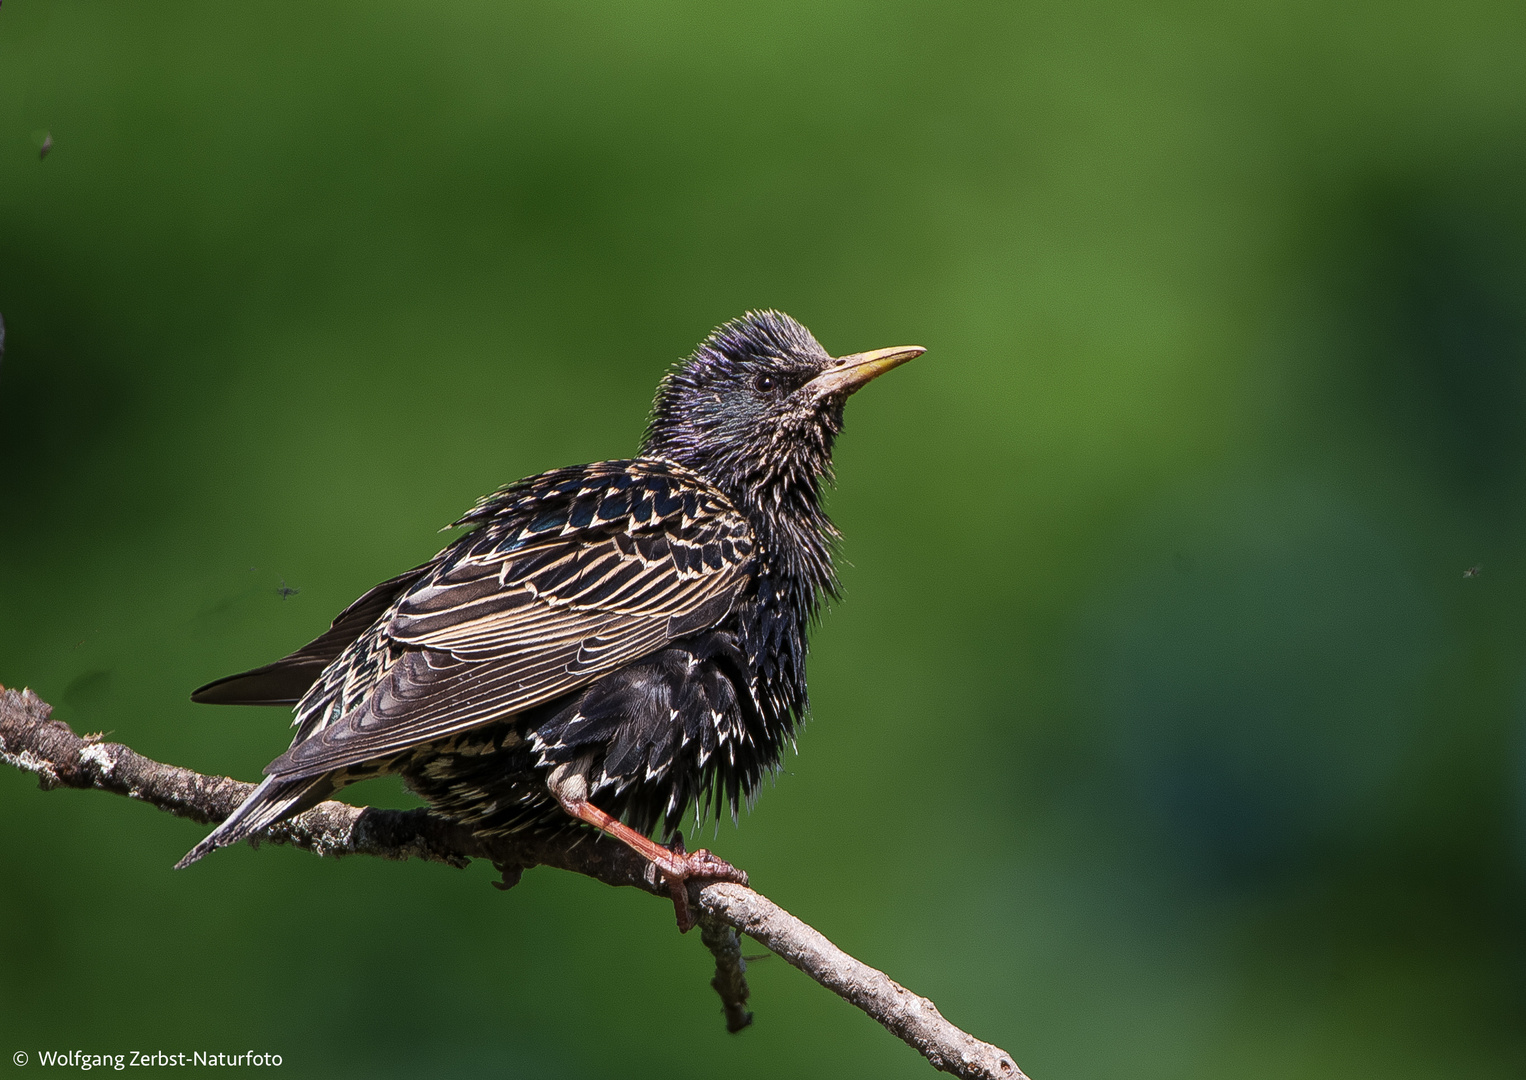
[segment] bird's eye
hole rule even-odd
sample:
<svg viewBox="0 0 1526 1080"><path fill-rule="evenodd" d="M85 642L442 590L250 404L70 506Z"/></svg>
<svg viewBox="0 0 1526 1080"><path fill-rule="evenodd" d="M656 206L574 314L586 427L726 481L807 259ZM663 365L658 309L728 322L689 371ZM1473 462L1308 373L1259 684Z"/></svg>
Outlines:
<svg viewBox="0 0 1526 1080"><path fill-rule="evenodd" d="M775 377L766 373L757 375L754 381L754 386L757 391L761 393L771 393L777 388L778 383Z"/></svg>

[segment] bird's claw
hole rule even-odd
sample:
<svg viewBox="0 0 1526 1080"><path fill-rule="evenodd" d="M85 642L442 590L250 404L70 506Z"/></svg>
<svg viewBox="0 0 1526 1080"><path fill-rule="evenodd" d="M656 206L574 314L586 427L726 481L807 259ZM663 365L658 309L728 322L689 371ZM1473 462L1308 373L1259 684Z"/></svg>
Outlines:
<svg viewBox="0 0 1526 1080"><path fill-rule="evenodd" d="M678 838L672 845L667 858L656 861L657 868L668 885L674 903L676 920L681 933L687 933L698 922L692 913L688 895L688 883L690 879L730 882L746 886L748 882L748 874L703 848L691 853L684 852L682 839Z"/></svg>

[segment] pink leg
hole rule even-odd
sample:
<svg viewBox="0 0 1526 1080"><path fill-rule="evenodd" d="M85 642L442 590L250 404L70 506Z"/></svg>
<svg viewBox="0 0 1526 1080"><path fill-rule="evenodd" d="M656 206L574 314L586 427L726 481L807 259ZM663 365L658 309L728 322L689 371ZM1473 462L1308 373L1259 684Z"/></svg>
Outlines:
<svg viewBox="0 0 1526 1080"><path fill-rule="evenodd" d="M650 861L667 882L675 907L675 913L680 932L686 933L696 924L689 908L686 883L689 878L721 880L746 885L748 880L745 873L704 849L686 854L680 841L671 849L660 845L601 810L586 800L558 793L553 788L559 803L566 812L619 840Z"/></svg>

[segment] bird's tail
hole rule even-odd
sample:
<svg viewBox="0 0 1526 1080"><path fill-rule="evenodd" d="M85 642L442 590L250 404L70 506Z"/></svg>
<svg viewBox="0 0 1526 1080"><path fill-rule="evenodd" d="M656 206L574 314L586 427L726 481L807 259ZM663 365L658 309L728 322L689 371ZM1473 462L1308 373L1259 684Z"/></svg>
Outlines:
<svg viewBox="0 0 1526 1080"><path fill-rule="evenodd" d="M326 775L293 779L267 777L227 819L176 864L176 869L183 869L216 849L236 843L266 828L315 806L334 791L334 783Z"/></svg>

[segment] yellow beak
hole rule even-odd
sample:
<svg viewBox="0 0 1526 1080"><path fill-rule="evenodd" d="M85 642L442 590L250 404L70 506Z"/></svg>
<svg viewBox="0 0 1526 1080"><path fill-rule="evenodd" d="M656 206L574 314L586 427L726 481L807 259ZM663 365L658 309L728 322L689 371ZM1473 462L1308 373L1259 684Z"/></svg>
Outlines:
<svg viewBox="0 0 1526 1080"><path fill-rule="evenodd" d="M926 349L920 346L899 346L849 355L836 359L828 369L807 383L805 389L816 397L845 396L854 392L878 376L924 353Z"/></svg>

